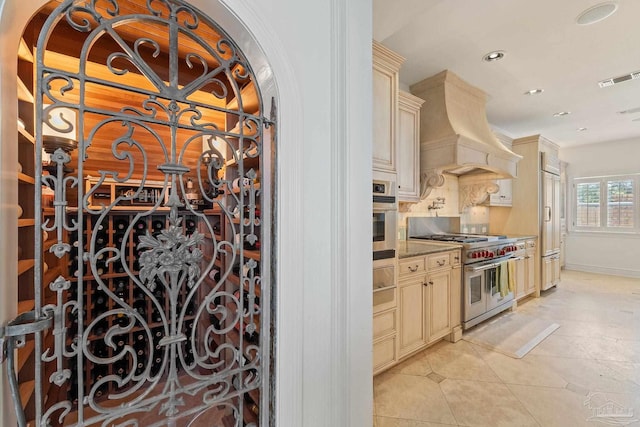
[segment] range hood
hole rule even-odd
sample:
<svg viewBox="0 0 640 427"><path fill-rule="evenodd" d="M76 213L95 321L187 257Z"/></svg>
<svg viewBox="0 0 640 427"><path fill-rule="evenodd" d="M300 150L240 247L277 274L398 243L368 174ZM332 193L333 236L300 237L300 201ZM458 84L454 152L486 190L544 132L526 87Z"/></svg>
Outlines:
<svg viewBox="0 0 640 427"><path fill-rule="evenodd" d="M485 182L489 176L492 179L513 178L517 177L517 163L522 157L512 152L499 141L489 126L486 116L485 108L487 97L485 92L469 84L450 71L446 70L410 86L411 93L425 100L421 110L420 151L421 198L426 198L433 187L441 186L444 182L443 172L458 175L480 174Z"/></svg>

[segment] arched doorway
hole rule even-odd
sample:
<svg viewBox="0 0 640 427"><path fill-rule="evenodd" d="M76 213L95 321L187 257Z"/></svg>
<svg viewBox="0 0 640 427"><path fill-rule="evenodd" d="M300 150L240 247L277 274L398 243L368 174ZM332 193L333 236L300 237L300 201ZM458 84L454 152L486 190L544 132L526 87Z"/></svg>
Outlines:
<svg viewBox="0 0 640 427"><path fill-rule="evenodd" d="M67 1L44 9L49 16L27 47L35 45L32 117L21 107L26 132L33 128L36 157L32 172L36 185L43 171L42 187L34 185L34 207L34 230L45 230L46 236L34 231L33 294L19 295L19 301L32 301L36 317L55 319L33 339L33 393L24 404L36 422L89 425L107 422L116 425L211 425L211 421L241 425L267 419L270 346L270 272L271 164L274 118L271 103L263 100L250 65L232 40L214 22L181 1L108 1L91 3Z"/></svg>

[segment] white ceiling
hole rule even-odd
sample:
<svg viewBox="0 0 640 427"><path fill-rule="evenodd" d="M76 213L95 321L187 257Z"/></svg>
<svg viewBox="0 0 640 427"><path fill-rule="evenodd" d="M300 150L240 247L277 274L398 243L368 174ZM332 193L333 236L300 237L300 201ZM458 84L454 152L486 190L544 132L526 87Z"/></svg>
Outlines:
<svg viewBox="0 0 640 427"><path fill-rule="evenodd" d="M488 93L487 114L490 123L513 138L541 134L562 147L633 138L640 140L640 113L619 115L618 111L640 107L640 78L604 88L597 86L600 80L640 71L640 0L618 0L619 9L611 17L591 25L576 25L575 20L582 11L606 0L373 0L373 27L374 39L406 58L400 72L401 85L405 88L447 68L465 80ZM503 50L507 55L502 60L489 63L481 60L484 55L495 50ZM544 88L544 94L530 96L522 93L533 88ZM570 116L552 117L558 111L571 111ZM586 131L576 131L581 127L587 127Z"/></svg>

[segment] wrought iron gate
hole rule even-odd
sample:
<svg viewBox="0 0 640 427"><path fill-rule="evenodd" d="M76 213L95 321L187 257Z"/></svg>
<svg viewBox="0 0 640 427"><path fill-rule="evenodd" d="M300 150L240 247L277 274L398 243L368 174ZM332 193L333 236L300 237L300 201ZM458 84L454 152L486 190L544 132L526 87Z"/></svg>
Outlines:
<svg viewBox="0 0 640 427"><path fill-rule="evenodd" d="M255 77L242 52L216 23L182 0L66 0L49 13L35 47L35 101L36 177L41 181L35 192L36 230L43 230L49 239L36 232L35 310L3 328L9 356L27 340L34 339L34 398L32 418L34 425L131 426L251 426L268 424L271 321L270 317L271 157L275 108L267 120ZM59 260L60 272L52 281L43 281L42 254L48 250Z"/></svg>

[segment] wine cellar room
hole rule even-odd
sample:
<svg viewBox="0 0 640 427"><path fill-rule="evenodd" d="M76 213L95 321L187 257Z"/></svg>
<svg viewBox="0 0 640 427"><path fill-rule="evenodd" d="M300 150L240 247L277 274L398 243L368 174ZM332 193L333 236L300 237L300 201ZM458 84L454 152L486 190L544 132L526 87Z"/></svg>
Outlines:
<svg viewBox="0 0 640 427"><path fill-rule="evenodd" d="M26 422L45 422L51 425L165 425L168 418L180 420L177 425L258 426L266 422L270 344L270 281L260 273L269 271L270 221L273 120L265 118L265 107L255 75L243 53L215 22L180 2L135 0L80 2L54 0L35 14L23 33L17 58L18 82L18 234L18 313L31 313L46 326L15 341L14 385L17 413Z"/></svg>

